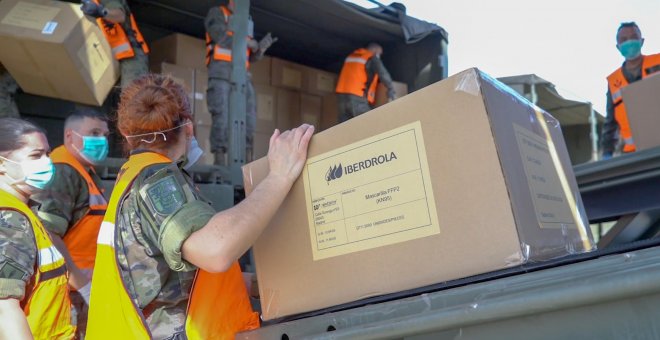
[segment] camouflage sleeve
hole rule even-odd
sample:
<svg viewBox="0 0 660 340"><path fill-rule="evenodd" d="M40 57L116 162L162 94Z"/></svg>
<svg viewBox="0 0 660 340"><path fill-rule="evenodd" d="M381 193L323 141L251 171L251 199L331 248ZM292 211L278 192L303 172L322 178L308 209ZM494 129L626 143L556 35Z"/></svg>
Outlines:
<svg viewBox="0 0 660 340"><path fill-rule="evenodd" d="M0 299L14 298L20 300L24 299L25 293L26 285L34 273L37 251L31 224L26 216L14 210L0 210Z"/></svg>
<svg viewBox="0 0 660 340"><path fill-rule="evenodd" d="M388 98L395 98L396 94L392 83L392 79L389 73L382 62L380 58L376 57L371 57L366 66L369 71L369 74L378 74L379 78L379 82L383 83L388 90Z"/></svg>
<svg viewBox="0 0 660 340"><path fill-rule="evenodd" d="M229 28L226 22L225 23L224 15L218 6L213 6L215 7L210 8L206 17L205 18L204 23L206 31L210 36L212 41L223 46L231 46L232 42L232 38L228 35Z"/></svg>
<svg viewBox="0 0 660 340"><path fill-rule="evenodd" d="M181 248L185 240L194 232L202 228L211 218L216 213L209 203L203 201L187 176L176 166L172 164L153 172L153 168L144 172L140 175L141 179L136 182L132 190L136 195L142 222L142 232L149 241L157 246L171 269L175 271L189 271L197 269L194 265L184 260L181 253Z"/></svg>
<svg viewBox="0 0 660 340"><path fill-rule="evenodd" d="M86 182L75 169L68 165L62 164L55 164L55 174L53 179L47 189L31 197L40 204L38 215L43 222L45 228L63 238L70 226L74 225L88 210L89 191Z"/></svg>

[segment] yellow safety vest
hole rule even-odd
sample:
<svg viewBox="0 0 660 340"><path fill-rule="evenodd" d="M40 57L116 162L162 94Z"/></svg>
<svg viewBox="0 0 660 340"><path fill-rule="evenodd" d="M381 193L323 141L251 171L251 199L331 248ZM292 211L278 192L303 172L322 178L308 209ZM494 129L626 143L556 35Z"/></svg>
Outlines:
<svg viewBox="0 0 660 340"><path fill-rule="evenodd" d="M73 339L76 327L71 324L71 315L67 273L64 258L54 246L48 234L37 217L26 204L7 192L0 190L0 207L18 211L28 218L32 226L38 251L37 266L34 277L34 283L31 292L26 292L26 296L21 303L34 339Z"/></svg>
<svg viewBox="0 0 660 340"><path fill-rule="evenodd" d="M130 297L122 280L117 261L114 245L116 237L115 225L118 208L131 184L141 171L150 165L162 163L171 163L171 159L156 153L147 152L132 155L127 163L123 165L112 193L106 214L99 235L95 268L93 277L87 334L88 339L104 339L110 336L114 339L150 339L151 335L142 312ZM235 263L228 272L212 274L198 269L189 301L186 323L186 334L189 339L233 339L236 332L259 327L258 315L252 311L239 264Z"/></svg>

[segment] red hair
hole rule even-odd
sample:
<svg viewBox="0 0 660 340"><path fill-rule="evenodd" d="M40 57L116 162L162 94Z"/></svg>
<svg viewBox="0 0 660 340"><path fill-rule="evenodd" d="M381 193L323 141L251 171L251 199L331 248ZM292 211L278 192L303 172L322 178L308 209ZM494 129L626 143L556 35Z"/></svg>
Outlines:
<svg viewBox="0 0 660 340"><path fill-rule="evenodd" d="M137 79L122 90L118 110L118 119L117 126L122 135L126 138L129 148L134 149L141 147L156 148L164 148L177 143L179 137L180 129L169 130L186 122L187 120L192 121L191 107L184 87L174 81L171 77L158 74L148 74ZM147 134L167 130L171 131L163 132L166 137L166 141L160 134L135 137L130 136ZM145 143L142 139L150 141L154 138L154 143Z"/></svg>

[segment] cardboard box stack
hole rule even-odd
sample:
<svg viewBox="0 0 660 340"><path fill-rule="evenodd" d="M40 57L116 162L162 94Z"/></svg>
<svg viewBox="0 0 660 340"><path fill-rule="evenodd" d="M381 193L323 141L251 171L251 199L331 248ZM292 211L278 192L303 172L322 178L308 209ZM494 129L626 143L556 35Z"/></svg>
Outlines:
<svg viewBox="0 0 660 340"><path fill-rule="evenodd" d="M657 132L660 125L660 72L656 74L631 84L623 88L622 93L627 115L632 132L634 142L638 151L660 146L660 133Z"/></svg>
<svg viewBox="0 0 660 340"><path fill-rule="evenodd" d="M28 93L67 100L90 105L101 105L119 77L119 65L112 56L110 47L96 22L84 16L76 4L46 0L2 0L0 4L0 61L14 78L23 90Z"/></svg>
<svg viewBox="0 0 660 340"><path fill-rule="evenodd" d="M338 305L365 298L412 289L520 265L528 261L539 261L594 249L594 245L559 125L555 119L480 71L470 69L314 136L311 142L306 166L279 210L254 247L263 318L269 320ZM249 193L268 173L268 160L261 159L244 166L245 189Z"/></svg>
<svg viewBox="0 0 660 340"><path fill-rule="evenodd" d="M255 134L254 158L260 158L267 154L269 139L274 129L286 130L304 123L314 124L319 132L337 124L337 101L334 92L337 79L336 74L312 68L276 58L266 57L250 65L251 80L254 86L257 106L257 120ZM174 66L187 69L186 73L193 73L192 80L183 76L182 80L191 82L188 86L194 99L193 107L196 127L196 136L200 145L206 151L201 163L212 164L213 158L210 152L209 138L211 127L211 117L206 106L206 98L207 76L204 62L205 52L205 44L203 40L181 34L173 34L151 44L151 54L152 70L158 72L165 68L164 63L171 64L170 71ZM377 93L377 107L388 102L382 86ZM397 97L407 94L407 85L396 82Z"/></svg>

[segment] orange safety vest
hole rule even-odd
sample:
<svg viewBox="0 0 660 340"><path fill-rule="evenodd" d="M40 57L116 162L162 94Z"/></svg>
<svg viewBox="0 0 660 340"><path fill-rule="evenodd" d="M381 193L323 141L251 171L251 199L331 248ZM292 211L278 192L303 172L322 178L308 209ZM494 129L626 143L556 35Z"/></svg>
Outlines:
<svg viewBox="0 0 660 340"><path fill-rule="evenodd" d="M129 295L122 280L114 247L117 232L115 227L116 217L120 212L118 207L135 178L148 166L161 163L171 163L171 159L156 153L147 152L132 155L120 171L99 235L96 262L92 282L92 288L87 333L87 339L106 339L110 333L116 339L150 339L151 335L142 312ZM186 334L189 339L233 339L237 332L258 328L259 324L258 314L252 311L238 262L234 264L226 273L209 273L202 270L197 271L188 306L186 325Z"/></svg>
<svg viewBox="0 0 660 340"><path fill-rule="evenodd" d="M89 210L81 219L66 232L63 240L69 251L75 264L80 268L87 269L93 268L96 254L96 242L101 224L107 208L107 201L103 195L102 190L98 188L85 167L62 145L53 150L50 157L54 164L65 164L70 166L76 170L82 178L86 181L89 194ZM95 169L90 168L92 172Z"/></svg>
<svg viewBox="0 0 660 340"><path fill-rule="evenodd" d="M7 192L0 190L0 207L18 211L29 219L33 229L38 253L33 287L31 292L27 293L25 298L21 303L34 339L73 339L76 327L71 324L71 315L67 273L64 258L52 243L51 239L39 220L26 204Z"/></svg>
<svg viewBox="0 0 660 340"><path fill-rule="evenodd" d="M129 39L122 25L117 23L112 23L102 18L97 18L97 23L102 30L111 48L114 57L118 60L135 57L135 55ZM142 48L143 52L147 54L150 52L147 44L138 28L133 14L129 13L128 15L135 38ZM96 4L100 4L100 0L93 0Z"/></svg>
<svg viewBox="0 0 660 340"><path fill-rule="evenodd" d="M622 66L607 77L608 85L614 108L614 112L615 118L619 126L619 132L625 143L623 149L623 153L633 152L636 150L626 111L621 92L622 89L629 84L623 73ZM643 56L642 69L642 79L647 77L652 73L651 68L660 66L660 54L654 54L656 55Z"/></svg>
<svg viewBox="0 0 660 340"><path fill-rule="evenodd" d="M212 56L214 60L229 62L233 61L232 60L232 46L222 46L218 43L213 42L210 36L207 31L206 36L206 64L207 66L210 62ZM225 24L229 24L229 19L233 13L225 6L223 4L220 8L224 16ZM251 54L251 50L247 47L246 56L246 68L249 68L249 61ZM228 30L227 33L228 36L233 36L233 31ZM248 40L252 38L249 36Z"/></svg>
<svg viewBox="0 0 660 340"><path fill-rule="evenodd" d="M375 95L379 79L377 74L374 75L371 83L367 86L368 77L366 67L368 60L373 57L373 53L364 48L360 48L349 55L345 60L344 64L340 73L336 88L336 93L351 94L361 97L365 97L372 106L375 102Z"/></svg>

